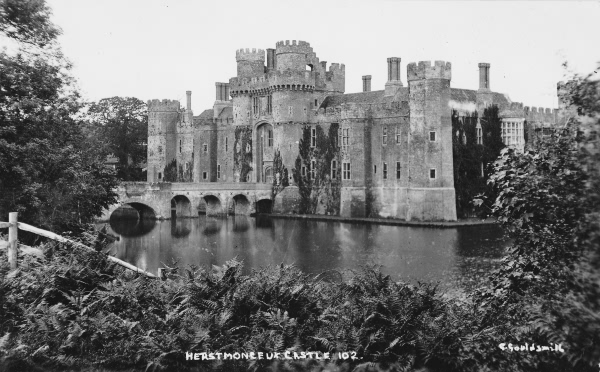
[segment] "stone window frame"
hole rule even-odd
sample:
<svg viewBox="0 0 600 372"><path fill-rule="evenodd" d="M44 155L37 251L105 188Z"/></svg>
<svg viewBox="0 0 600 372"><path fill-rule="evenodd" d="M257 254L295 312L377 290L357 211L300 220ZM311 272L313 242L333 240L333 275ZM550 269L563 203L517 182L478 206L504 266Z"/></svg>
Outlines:
<svg viewBox="0 0 600 372"><path fill-rule="evenodd" d="M306 167L307 166L303 165L301 167L301 176L305 177L307 173L306 171Z"/></svg>
<svg viewBox="0 0 600 372"><path fill-rule="evenodd" d="M377 166L375 163L373 166L373 173L376 174L377 174Z"/></svg>
<svg viewBox="0 0 600 372"><path fill-rule="evenodd" d="M221 177L221 165L219 164L217 164L217 179L220 179Z"/></svg>
<svg viewBox="0 0 600 372"><path fill-rule="evenodd" d="M225 150L227 153L228 149L228 137L225 137L224 141L225 143Z"/></svg>
<svg viewBox="0 0 600 372"><path fill-rule="evenodd" d="M350 128L345 127L347 128L342 128L342 147L348 147L350 143Z"/></svg>
<svg viewBox="0 0 600 372"><path fill-rule="evenodd" d="M388 171L387 162L383 162L382 173L382 178L385 180L387 180L388 176Z"/></svg>
<svg viewBox="0 0 600 372"><path fill-rule="evenodd" d="M268 95L267 96L267 113L271 114L272 112L272 95L270 94Z"/></svg>
<svg viewBox="0 0 600 372"><path fill-rule="evenodd" d="M396 163L396 179L399 180L401 176L401 163L402 162L398 161Z"/></svg>
<svg viewBox="0 0 600 372"><path fill-rule="evenodd" d="M343 161L342 164L342 180L351 180L351 162L349 161Z"/></svg>
<svg viewBox="0 0 600 372"><path fill-rule="evenodd" d="M253 112L254 114L258 114L260 109L260 97L256 96L254 96L253 99Z"/></svg>
<svg viewBox="0 0 600 372"><path fill-rule="evenodd" d="M315 146L316 148L316 127L311 127L311 142L310 147L314 148Z"/></svg>
<svg viewBox="0 0 600 372"><path fill-rule="evenodd" d="M315 179L315 175L316 165L317 163L315 159L311 159L310 164L310 169L309 176L310 174L310 179L313 180Z"/></svg>
<svg viewBox="0 0 600 372"><path fill-rule="evenodd" d="M208 178L208 172L204 171L202 173L203 180L207 180Z"/></svg>
<svg viewBox="0 0 600 372"><path fill-rule="evenodd" d="M183 141L184 140L180 139L179 144L179 153L182 153L182 149Z"/></svg>
<svg viewBox="0 0 600 372"><path fill-rule="evenodd" d="M208 152L208 145L209 144L205 143L203 145L203 152L206 153Z"/></svg>
<svg viewBox="0 0 600 372"><path fill-rule="evenodd" d="M395 138L396 136L396 145L399 145L401 142L401 131L400 127L396 127Z"/></svg>
<svg viewBox="0 0 600 372"><path fill-rule="evenodd" d="M429 171L429 179L432 180L436 180L437 178L437 169L435 168L430 168ZM433 178L432 176L433 174Z"/></svg>
<svg viewBox="0 0 600 372"><path fill-rule="evenodd" d="M267 129L267 147L273 147L273 129Z"/></svg>
<svg viewBox="0 0 600 372"><path fill-rule="evenodd" d="M480 124L481 123L477 123L476 130L476 143L479 145L483 145L483 139L482 128Z"/></svg>
<svg viewBox="0 0 600 372"><path fill-rule="evenodd" d="M437 142L437 131L429 131L429 141L432 142Z"/></svg>
<svg viewBox="0 0 600 372"><path fill-rule="evenodd" d="M387 126L383 126L382 129L382 145L387 145L388 132L387 127Z"/></svg>

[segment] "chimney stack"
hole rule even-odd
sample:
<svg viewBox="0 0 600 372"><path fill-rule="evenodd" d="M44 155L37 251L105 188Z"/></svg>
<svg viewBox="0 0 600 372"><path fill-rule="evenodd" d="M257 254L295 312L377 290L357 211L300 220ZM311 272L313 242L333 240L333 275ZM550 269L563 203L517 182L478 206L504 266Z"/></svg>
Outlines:
<svg viewBox="0 0 600 372"><path fill-rule="evenodd" d="M397 57L391 57L387 58L387 62L388 80L385 85L385 96L391 96L395 95L399 88L403 86L400 77L400 66L401 58Z"/></svg>
<svg viewBox="0 0 600 372"><path fill-rule="evenodd" d="M189 112L191 109L191 93L193 92L189 91L186 91L187 100L187 104L186 107Z"/></svg>
<svg viewBox="0 0 600 372"><path fill-rule="evenodd" d="M268 49L267 50L267 71L271 71L271 70L275 69L275 49L270 48Z"/></svg>
<svg viewBox="0 0 600 372"><path fill-rule="evenodd" d="M490 64L488 63L480 63L478 64L479 68L479 91L490 91L490 79L489 72Z"/></svg>
<svg viewBox="0 0 600 372"><path fill-rule="evenodd" d="M229 99L229 83L221 83L217 82L216 84L215 82L216 90L216 100L219 101L228 101Z"/></svg>
<svg viewBox="0 0 600 372"><path fill-rule="evenodd" d="M370 92L371 90L371 75L364 75L366 76L362 76L363 84L363 92Z"/></svg>

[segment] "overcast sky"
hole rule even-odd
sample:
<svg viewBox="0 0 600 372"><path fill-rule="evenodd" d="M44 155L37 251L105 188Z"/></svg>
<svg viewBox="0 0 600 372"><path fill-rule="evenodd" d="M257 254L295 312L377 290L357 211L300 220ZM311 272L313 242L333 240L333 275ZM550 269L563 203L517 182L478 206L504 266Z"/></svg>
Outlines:
<svg viewBox="0 0 600 372"><path fill-rule="evenodd" d="M552 1L505 2L495 1L420 1L280 1L118 0L47 0L53 11L53 21L64 30L60 40L65 55L74 63L74 73L84 98L92 100L115 96L133 96L145 100L157 98L179 99L185 105L185 90L192 90L192 107L196 115L213 104L215 97L215 82L226 82L236 74L235 50L241 48L273 48L279 40L303 40L309 42L321 61L344 63L346 67L346 94L362 90L362 75L372 74L372 90L382 90L387 78L386 57L401 57L401 79L406 85L406 64L423 60L443 60L452 62L452 88L478 89L478 62L490 62L490 83L493 91L507 93L512 100L536 107L557 107L556 82L565 79L564 61L568 61L575 72L588 73L595 69L600 58L597 23L600 15L600 1Z"/></svg>

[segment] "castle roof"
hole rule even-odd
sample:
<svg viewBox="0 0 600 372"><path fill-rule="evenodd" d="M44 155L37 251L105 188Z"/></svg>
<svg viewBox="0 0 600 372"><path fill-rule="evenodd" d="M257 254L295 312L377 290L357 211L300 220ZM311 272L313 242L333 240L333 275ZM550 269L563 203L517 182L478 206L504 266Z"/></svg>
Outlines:
<svg viewBox="0 0 600 372"><path fill-rule="evenodd" d="M477 91L475 90L451 88L451 100L464 103L468 102L477 103ZM492 103L500 107L504 107L510 105L511 101L506 95L501 93L491 92Z"/></svg>
<svg viewBox="0 0 600 372"><path fill-rule="evenodd" d="M205 110L197 116L194 116L193 119L194 124L200 124L208 120L212 120L214 110L212 109L207 109Z"/></svg>
<svg viewBox="0 0 600 372"><path fill-rule="evenodd" d="M335 107L343 104L351 103L364 104L373 104L387 102L392 102L394 98L393 96L385 96L385 90L378 91L374 91L346 94L333 95L327 96L319 108Z"/></svg>
<svg viewBox="0 0 600 372"><path fill-rule="evenodd" d="M223 119L232 118L233 116L233 110L232 106L227 106L222 109L217 118L219 119Z"/></svg>

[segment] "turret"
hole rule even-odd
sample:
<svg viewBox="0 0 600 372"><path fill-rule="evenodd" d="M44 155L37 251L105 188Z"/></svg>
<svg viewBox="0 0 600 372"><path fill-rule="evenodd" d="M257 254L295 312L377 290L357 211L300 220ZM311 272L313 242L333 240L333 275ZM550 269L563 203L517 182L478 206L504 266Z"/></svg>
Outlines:
<svg viewBox="0 0 600 372"><path fill-rule="evenodd" d="M408 149L409 158L408 171L408 187L416 189L410 200L422 200L425 202L411 204L407 213L406 219L425 219L456 220L456 214L453 167L451 110L449 106L450 96L451 66L449 62L437 61L433 64L428 61L410 64L407 67L407 77L409 89L410 124L409 128Z"/></svg>
<svg viewBox="0 0 600 372"><path fill-rule="evenodd" d="M296 71L305 71L307 64L307 55L313 55L313 50L308 42L292 40L291 43L287 40L285 41L280 41L276 43L275 55L276 63L276 69L279 71L291 70Z"/></svg>
<svg viewBox="0 0 600 372"><path fill-rule="evenodd" d="M161 100L154 100L148 101L148 159L147 182L161 182L164 177L164 169L166 165L175 159L176 154L175 150L177 131L177 126L180 120L180 102L175 100Z"/></svg>
<svg viewBox="0 0 600 372"><path fill-rule="evenodd" d="M238 78L250 78L250 77L263 75L265 72L265 51L261 49L247 49L240 49L236 51L237 70L237 74Z"/></svg>

